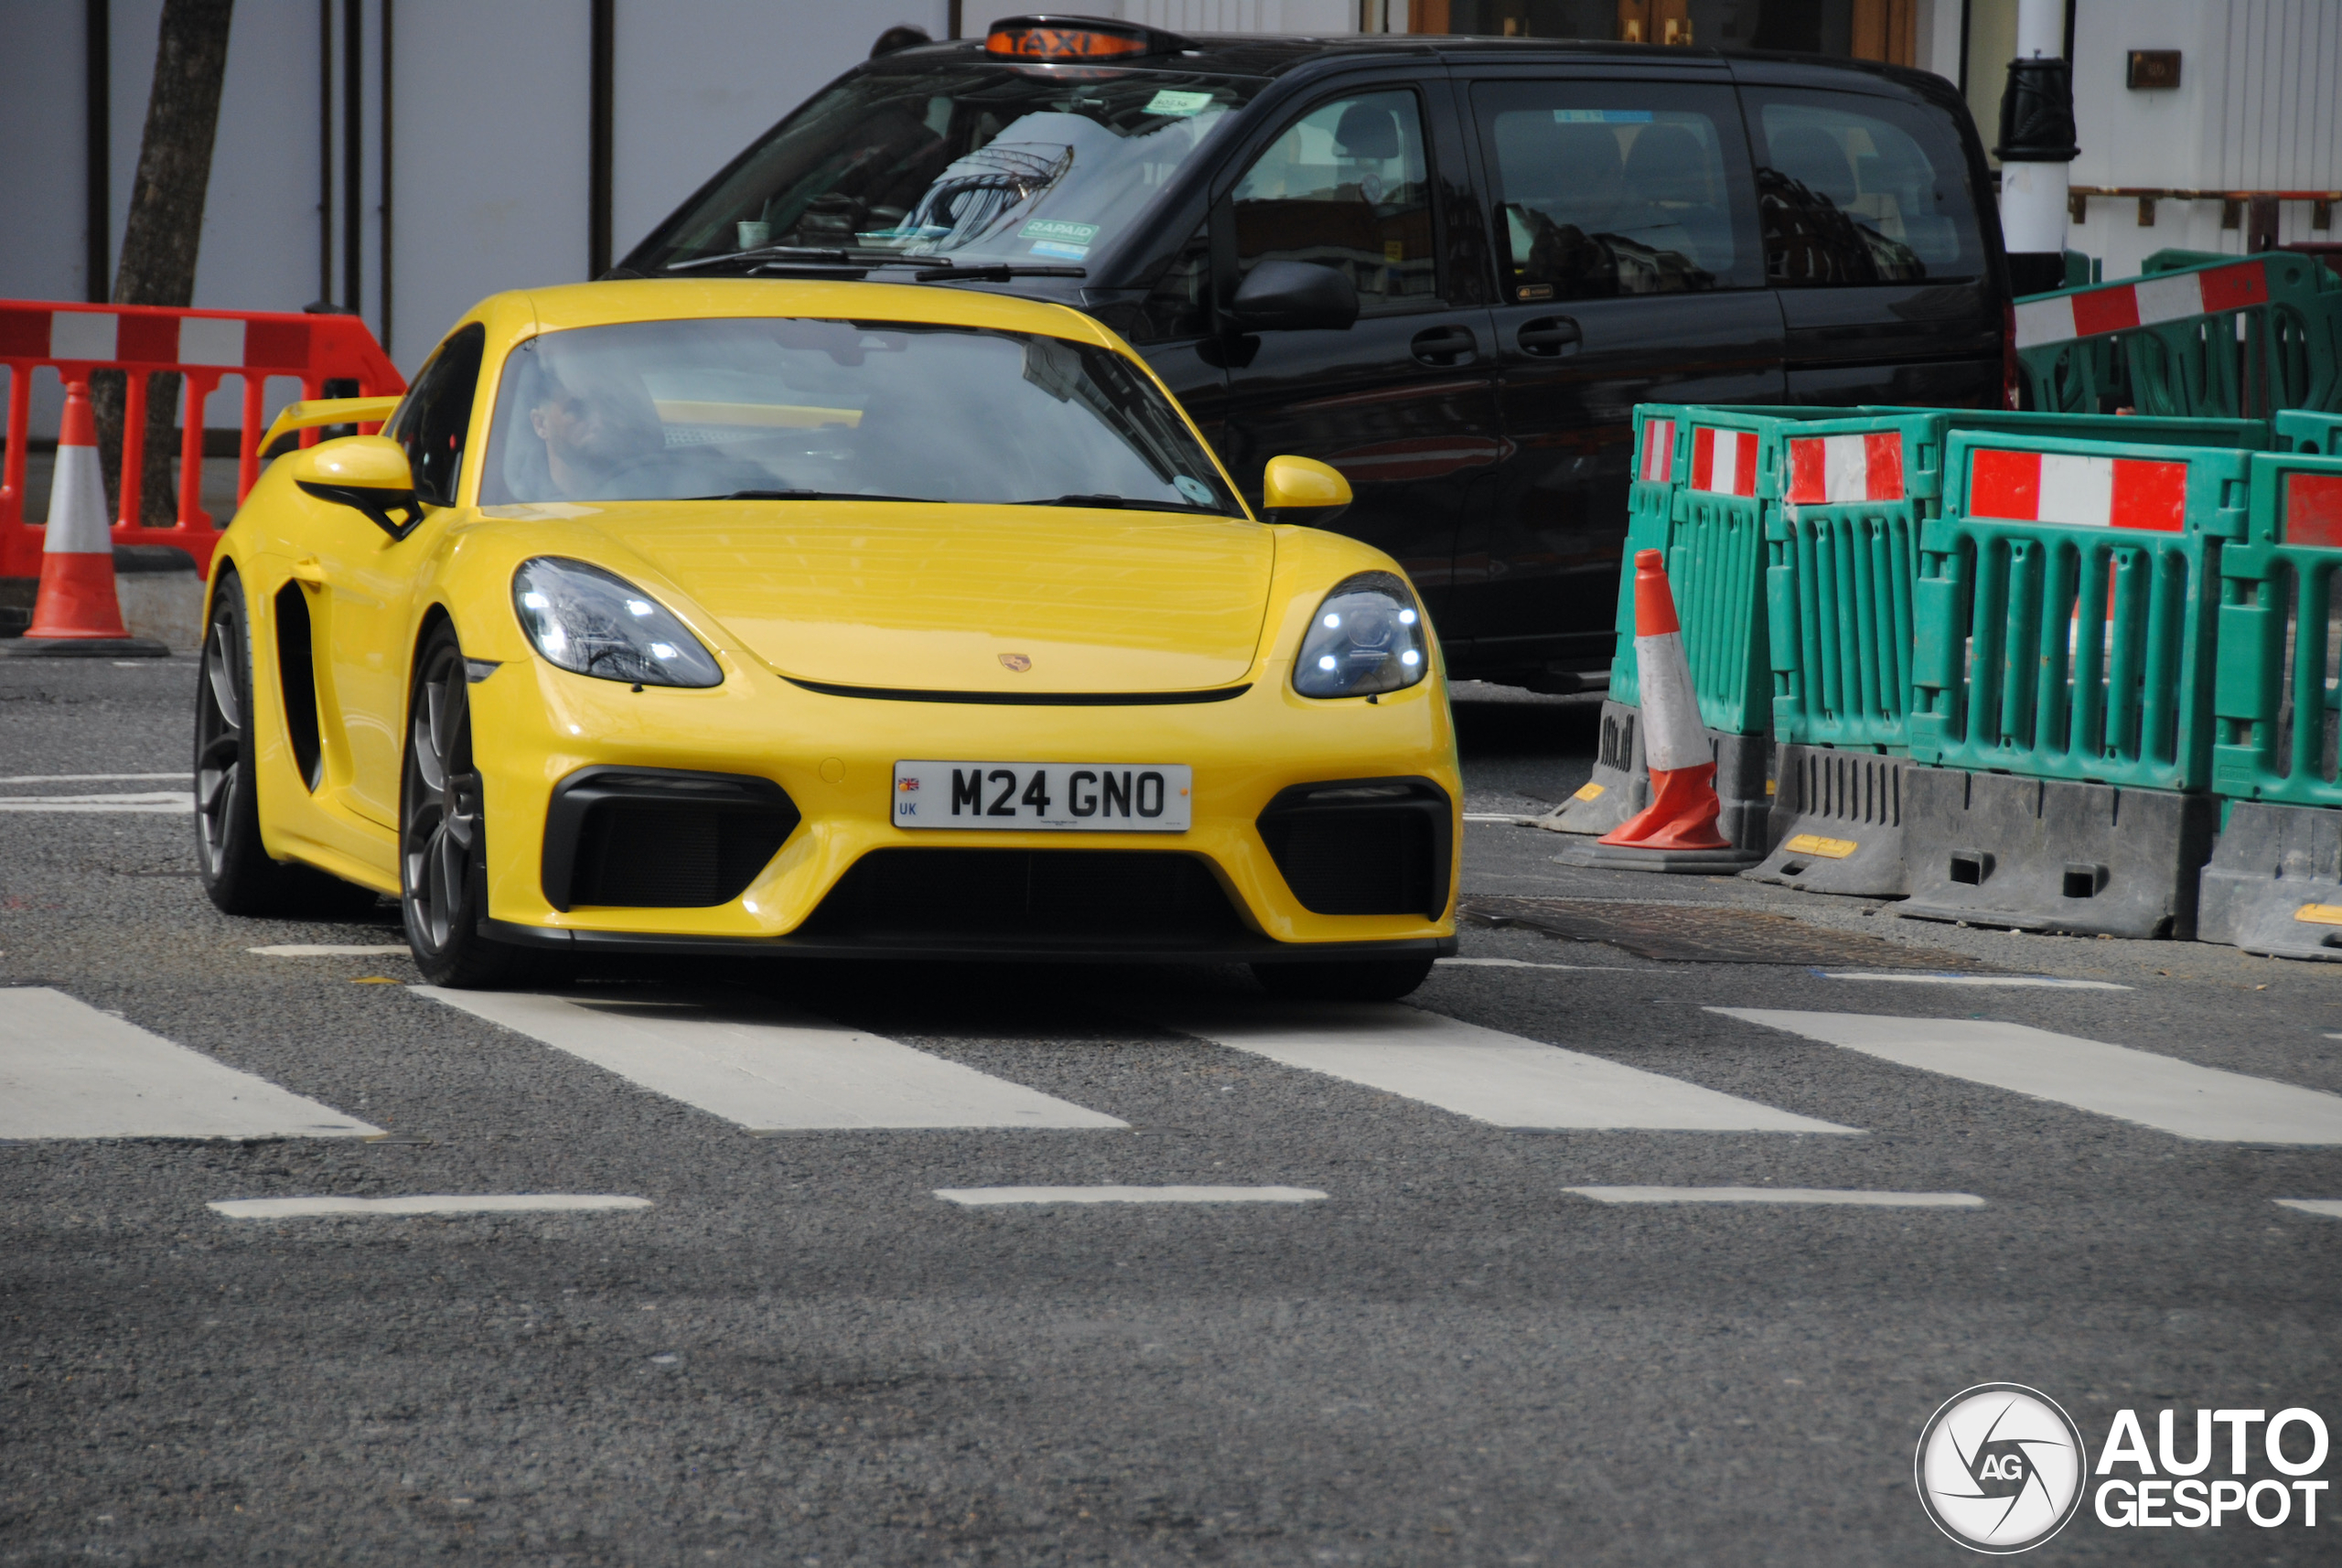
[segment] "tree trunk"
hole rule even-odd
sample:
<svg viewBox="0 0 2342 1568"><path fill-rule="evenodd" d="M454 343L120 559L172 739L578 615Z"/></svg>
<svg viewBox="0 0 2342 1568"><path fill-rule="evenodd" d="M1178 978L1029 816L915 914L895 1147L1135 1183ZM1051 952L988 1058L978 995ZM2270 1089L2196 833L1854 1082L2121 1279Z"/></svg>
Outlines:
<svg viewBox="0 0 2342 1568"><path fill-rule="evenodd" d="M113 304L185 306L191 305L202 220L224 74L233 0L164 0L147 119L112 296ZM141 521L155 527L176 521L175 458L180 377L156 374L149 381L143 467ZM93 378L92 403L98 424L102 471L111 478L119 475L126 389L123 372L102 372ZM200 424L203 410L190 405L185 417ZM119 516L119 488L110 495L110 508Z"/></svg>

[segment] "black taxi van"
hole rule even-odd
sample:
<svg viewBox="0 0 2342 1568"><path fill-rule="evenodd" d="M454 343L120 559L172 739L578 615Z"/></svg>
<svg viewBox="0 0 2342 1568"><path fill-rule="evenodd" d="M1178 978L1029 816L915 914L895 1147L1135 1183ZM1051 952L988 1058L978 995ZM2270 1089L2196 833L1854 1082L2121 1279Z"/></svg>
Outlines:
<svg viewBox="0 0 2342 1568"><path fill-rule="evenodd" d="M1953 86L1926 73L1864 63L1669 48L1447 37L1184 38L1115 21L1051 16L996 22L986 38L911 48L861 64L785 119L700 190L627 257L616 275L873 275L1010 290L1082 307L1130 339L1187 405L1243 484L1278 452L1322 457L1348 477L1358 499L1338 525L1403 562L1440 629L1451 674L1568 692L1609 664L1636 403L1998 405L2009 393L2006 265L1982 145Z"/></svg>

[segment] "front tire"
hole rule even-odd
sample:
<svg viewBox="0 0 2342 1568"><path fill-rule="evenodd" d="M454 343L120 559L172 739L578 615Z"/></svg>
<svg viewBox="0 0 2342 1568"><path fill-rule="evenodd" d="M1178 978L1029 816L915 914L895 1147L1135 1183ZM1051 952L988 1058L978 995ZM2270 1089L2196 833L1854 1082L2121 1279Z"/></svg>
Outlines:
<svg viewBox="0 0 2342 1568"><path fill-rule="evenodd" d="M473 762L466 662L453 628L443 623L425 639L411 692L401 805L401 907L411 950L426 982L457 989L490 988L515 982L534 972L532 954L479 935L478 927L486 913L485 817L480 777Z"/></svg>
<svg viewBox="0 0 2342 1568"><path fill-rule="evenodd" d="M1342 1001L1394 1001L1414 992L1430 974L1434 961L1428 958L1252 964L1255 978L1272 995L1292 999Z"/></svg>
<svg viewBox="0 0 2342 1568"><path fill-rule="evenodd" d="M226 570L217 585L203 647L196 698L194 772L199 874L206 895L221 912L241 917L355 918L374 908L377 894L306 866L275 862L266 853L259 819L249 624L240 576Z"/></svg>

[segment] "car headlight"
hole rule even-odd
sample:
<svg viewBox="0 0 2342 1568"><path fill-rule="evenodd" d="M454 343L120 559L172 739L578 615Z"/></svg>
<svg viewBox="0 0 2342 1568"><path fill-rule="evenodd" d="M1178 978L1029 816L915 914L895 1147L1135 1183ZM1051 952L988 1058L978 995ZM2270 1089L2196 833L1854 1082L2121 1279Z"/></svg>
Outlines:
<svg viewBox="0 0 2342 1568"><path fill-rule="evenodd" d="M1359 696L1409 688L1428 673L1430 654L1422 617L1409 585L1394 574L1377 572L1357 575L1338 585L1317 607L1295 667L1292 682L1297 693L1311 697Z"/></svg>
<svg viewBox="0 0 2342 1568"><path fill-rule="evenodd" d="M538 651L553 664L581 674L621 682L682 687L712 687L723 682L723 671L711 654L671 612L625 579L580 561L540 556L525 562L515 574L513 590L517 616Z"/></svg>

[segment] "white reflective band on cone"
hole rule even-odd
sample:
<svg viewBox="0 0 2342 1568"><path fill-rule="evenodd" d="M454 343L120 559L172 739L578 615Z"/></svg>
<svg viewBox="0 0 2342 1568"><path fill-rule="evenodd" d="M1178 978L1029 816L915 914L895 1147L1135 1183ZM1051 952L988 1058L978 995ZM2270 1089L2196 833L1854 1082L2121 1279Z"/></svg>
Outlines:
<svg viewBox="0 0 2342 1568"><path fill-rule="evenodd" d="M1655 773L1699 766L1712 761L1680 631L1636 638L1645 748L1649 768Z"/></svg>
<svg viewBox="0 0 2342 1568"><path fill-rule="evenodd" d="M107 521L105 496L96 447L75 445L57 447L52 493L43 547L45 553L111 553L113 546Z"/></svg>

